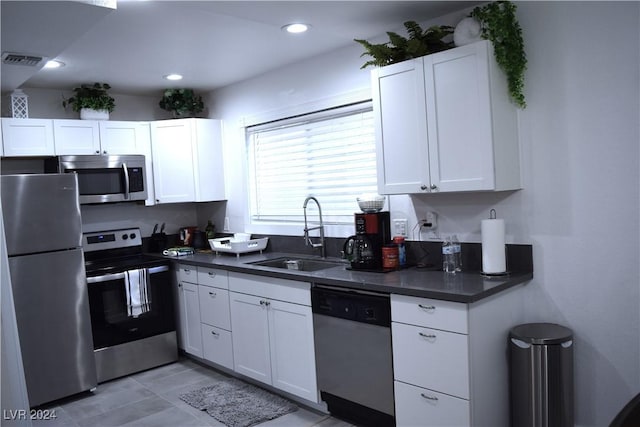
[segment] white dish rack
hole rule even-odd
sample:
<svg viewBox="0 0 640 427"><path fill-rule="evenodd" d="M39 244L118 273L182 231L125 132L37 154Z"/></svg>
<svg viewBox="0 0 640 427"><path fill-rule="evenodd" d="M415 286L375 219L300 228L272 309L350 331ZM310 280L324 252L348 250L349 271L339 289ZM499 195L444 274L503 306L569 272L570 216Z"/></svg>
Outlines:
<svg viewBox="0 0 640 427"><path fill-rule="evenodd" d="M209 243L212 250L217 253L234 253L238 258L240 254L260 251L261 252L266 248L268 241L268 237L248 240L238 240L231 237L227 238L223 238L209 239Z"/></svg>

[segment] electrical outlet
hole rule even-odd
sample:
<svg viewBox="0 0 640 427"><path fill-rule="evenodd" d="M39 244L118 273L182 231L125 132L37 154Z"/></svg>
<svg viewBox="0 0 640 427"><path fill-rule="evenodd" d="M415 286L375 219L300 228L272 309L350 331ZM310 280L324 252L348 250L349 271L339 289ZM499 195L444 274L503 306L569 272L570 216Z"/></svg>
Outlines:
<svg viewBox="0 0 640 427"><path fill-rule="evenodd" d="M435 230L437 227L437 215L435 212L431 211L427 211L425 219L422 222L422 226L427 229L430 230Z"/></svg>
<svg viewBox="0 0 640 427"><path fill-rule="evenodd" d="M394 227L394 231L393 235L396 236L401 236L406 237L408 232L408 220L406 219L394 219L393 221Z"/></svg>

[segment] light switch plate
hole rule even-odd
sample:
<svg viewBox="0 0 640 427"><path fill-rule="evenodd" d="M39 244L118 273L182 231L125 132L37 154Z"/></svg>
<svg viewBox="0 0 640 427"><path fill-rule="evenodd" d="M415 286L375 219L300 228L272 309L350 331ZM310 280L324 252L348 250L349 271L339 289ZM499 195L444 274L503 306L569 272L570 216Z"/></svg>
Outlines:
<svg viewBox="0 0 640 427"><path fill-rule="evenodd" d="M394 227L394 231L393 235L396 236L401 236L405 237L407 236L408 228L408 220L406 219L394 219L393 221Z"/></svg>

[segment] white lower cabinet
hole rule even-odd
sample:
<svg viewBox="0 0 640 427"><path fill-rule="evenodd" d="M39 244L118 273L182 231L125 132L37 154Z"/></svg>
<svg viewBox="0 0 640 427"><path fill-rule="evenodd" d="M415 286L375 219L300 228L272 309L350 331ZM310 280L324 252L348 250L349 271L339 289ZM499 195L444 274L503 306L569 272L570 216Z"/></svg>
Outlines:
<svg viewBox="0 0 640 427"><path fill-rule="evenodd" d="M231 369L233 368L233 357L227 271L217 269L180 264L176 268L177 281L178 329L179 345L185 352Z"/></svg>
<svg viewBox="0 0 640 427"><path fill-rule="evenodd" d="M507 352L509 329L523 321L524 303L521 292L514 288L470 304L391 294L392 336L396 422L397 427L432 426L509 426L509 378Z"/></svg>
<svg viewBox="0 0 640 427"><path fill-rule="evenodd" d="M177 287L178 289L178 324L179 347L183 349L188 353L202 358L202 340L198 288L197 284L182 281L178 281Z"/></svg>
<svg viewBox="0 0 640 427"><path fill-rule="evenodd" d="M241 374L318 404L318 396L315 365L312 313L310 303L310 283L230 272L229 279L231 322L233 329L233 348L234 370Z"/></svg>

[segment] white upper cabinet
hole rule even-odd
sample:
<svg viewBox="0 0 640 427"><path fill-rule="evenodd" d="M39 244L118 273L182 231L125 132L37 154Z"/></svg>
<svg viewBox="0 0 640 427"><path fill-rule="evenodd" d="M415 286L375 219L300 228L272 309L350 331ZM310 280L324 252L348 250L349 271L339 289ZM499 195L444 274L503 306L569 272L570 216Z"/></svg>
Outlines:
<svg viewBox="0 0 640 427"><path fill-rule="evenodd" d="M2 135L4 156L50 156L55 154L54 145L54 137L52 120L42 119L24 119L2 118Z"/></svg>
<svg viewBox="0 0 640 427"><path fill-rule="evenodd" d="M54 120L55 151L57 155L90 155L94 154L113 155L138 154L147 154L149 141L149 126L147 122L109 121L79 120Z"/></svg>
<svg viewBox="0 0 640 427"><path fill-rule="evenodd" d="M99 126L97 121L89 120L53 120L55 144L55 149L56 155L84 155L101 154L99 130Z"/></svg>
<svg viewBox="0 0 640 427"><path fill-rule="evenodd" d="M109 121L99 121L99 130L102 154L141 154L150 155L150 130L148 122Z"/></svg>
<svg viewBox="0 0 640 427"><path fill-rule="evenodd" d="M381 194L404 194L438 192L515 190L520 188L519 149L516 106L510 101L505 75L495 62L491 43L486 41L479 42L377 69L372 72L373 99L376 116L376 135L378 159L378 187Z"/></svg>
<svg viewBox="0 0 640 427"><path fill-rule="evenodd" d="M156 203L198 202L224 200L225 194L221 134L221 122L217 120L191 118L159 121L151 123L151 133Z"/></svg>

